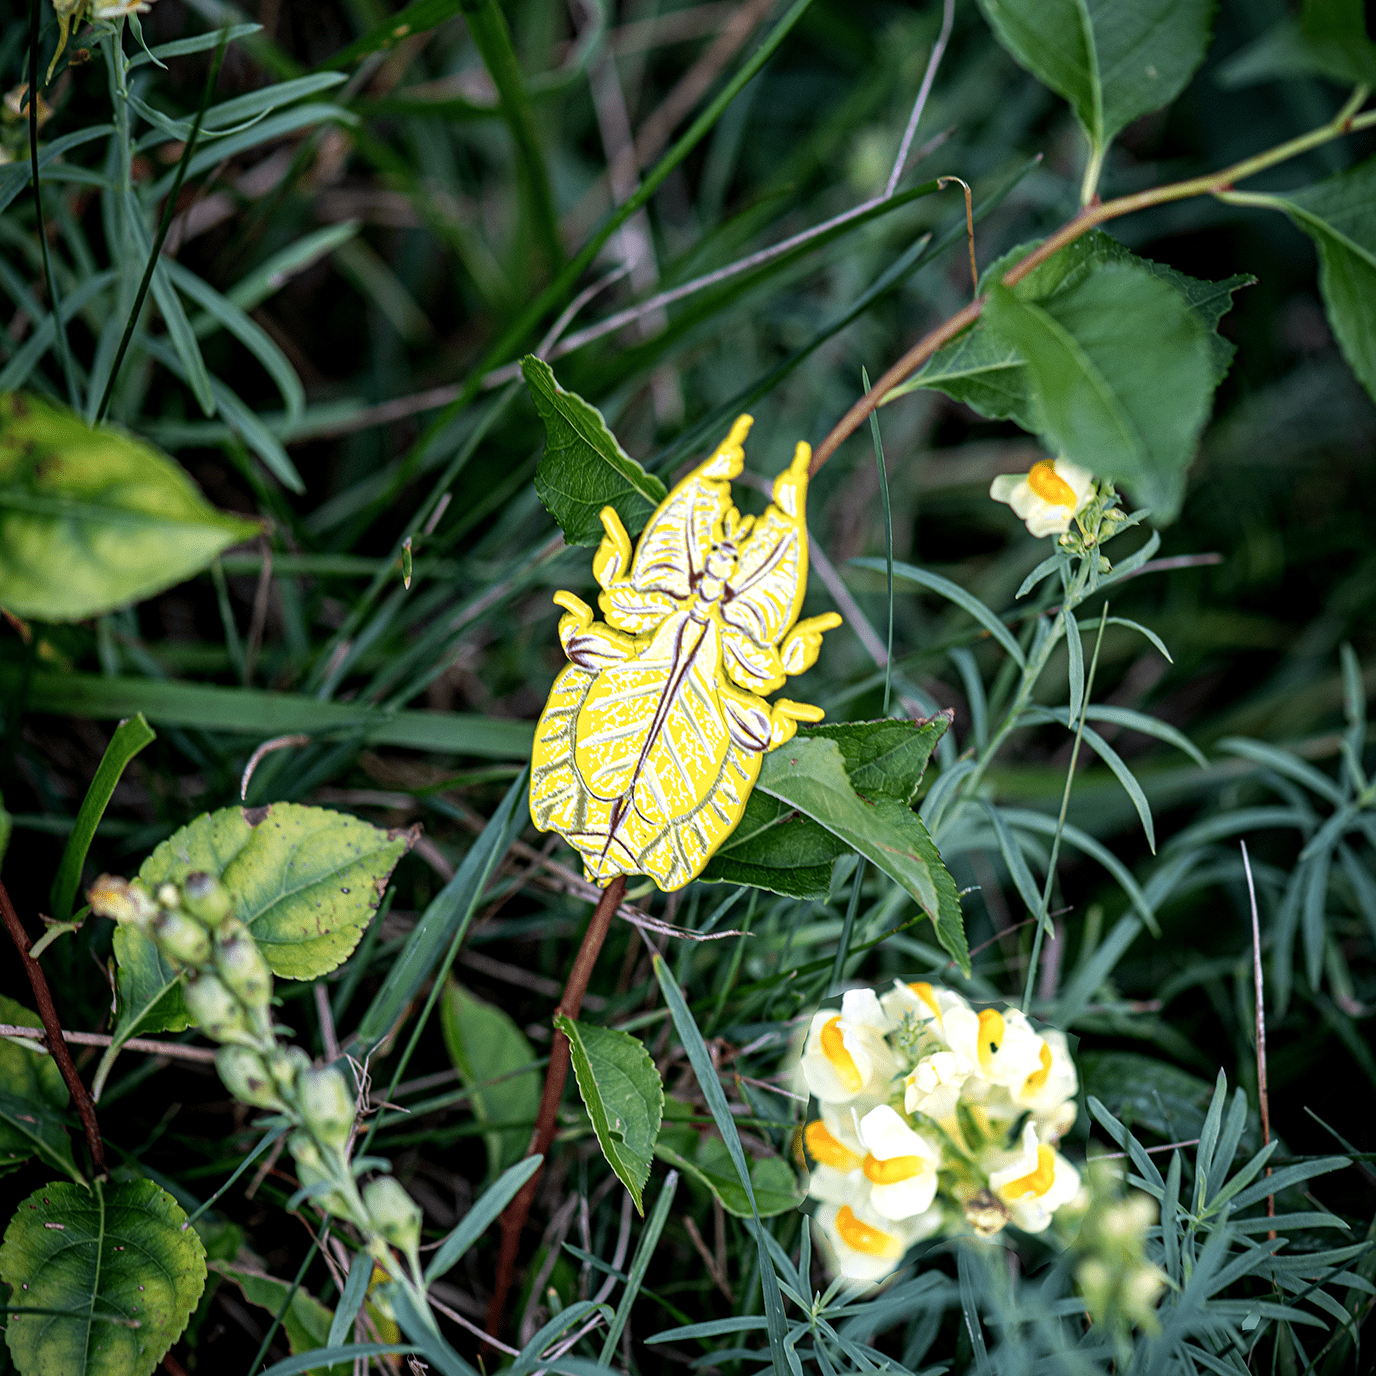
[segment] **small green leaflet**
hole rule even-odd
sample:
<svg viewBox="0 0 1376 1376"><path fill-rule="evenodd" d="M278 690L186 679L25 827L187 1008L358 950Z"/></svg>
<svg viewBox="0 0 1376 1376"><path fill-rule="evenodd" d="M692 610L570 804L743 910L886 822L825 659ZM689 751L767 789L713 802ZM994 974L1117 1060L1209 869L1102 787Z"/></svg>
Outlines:
<svg viewBox="0 0 1376 1376"><path fill-rule="evenodd" d="M91 430L80 417L55 403L29 395L0 395L0 605L17 615L51 621L78 621L135 602L200 572L225 548L260 533L258 524L213 509L172 459L111 425Z"/></svg>
<svg viewBox="0 0 1376 1376"><path fill-rule="evenodd" d="M604 533L598 516L602 508L609 505L616 509L630 535L640 532L654 508L668 496L664 484L625 453L598 410L576 394L560 387L549 365L532 355L522 359L522 372L546 431L546 449L538 464L535 485L541 500L560 525L569 544L598 545Z"/></svg>
<svg viewBox="0 0 1376 1376"><path fill-rule="evenodd" d="M629 1192L639 1214L644 1215L643 1194L661 1124L664 1102L663 1088L656 1067L641 1041L627 1032L578 1023L558 1013L554 1024L568 1039L579 1090L606 1160Z"/></svg>
<svg viewBox="0 0 1376 1376"><path fill-rule="evenodd" d="M0 1246L0 1278L12 1288L11 1303L20 1309L10 1315L6 1337L12 1358L21 1376L149 1376L184 1328L205 1286L205 1247L175 1200L150 1180L138 1179L122 1183L98 1182L91 1187L64 1183L46 1184L19 1205ZM22 1306L69 1312L71 1317L23 1315Z"/></svg>

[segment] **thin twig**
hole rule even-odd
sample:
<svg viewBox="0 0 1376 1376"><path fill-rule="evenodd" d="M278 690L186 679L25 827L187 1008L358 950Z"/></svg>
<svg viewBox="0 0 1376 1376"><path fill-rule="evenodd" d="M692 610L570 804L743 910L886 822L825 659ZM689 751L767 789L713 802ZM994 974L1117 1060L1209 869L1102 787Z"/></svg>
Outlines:
<svg viewBox="0 0 1376 1376"><path fill-rule="evenodd" d="M1200 1139L1195 1138L1143 1149L1148 1154L1155 1154L1174 1150L1180 1148L1198 1145ZM1095 1154L1092 1160L1107 1160L1124 1159L1128 1156L1128 1152L1116 1152L1112 1153Z"/></svg>
<svg viewBox="0 0 1376 1376"><path fill-rule="evenodd" d="M968 184L961 178L950 174L937 178L938 188L943 189L951 183L959 184L963 189L967 223L967 239L972 280L972 291L977 294L979 287L979 280L975 249L972 192Z"/></svg>
<svg viewBox="0 0 1376 1376"><path fill-rule="evenodd" d="M556 1012L576 1021L597 959L625 889L625 875L618 875L602 891L569 975ZM501 1216L501 1247L492 1299L488 1307L486 1331L496 1336L502 1324L507 1298L512 1284L520 1238L544 1168L535 1171ZM568 1038L556 1028L539 1109L527 1155L546 1155L553 1140L558 1122L558 1110L571 1060Z"/></svg>
<svg viewBox="0 0 1376 1376"><path fill-rule="evenodd" d="M263 553L263 560L256 589L245 656L244 682L246 687L251 684L265 629L269 595L271 590L273 554L270 542L264 538L260 543Z"/></svg>
<svg viewBox="0 0 1376 1376"><path fill-rule="evenodd" d="M1261 955L1258 906L1250 860L1245 840L1240 840L1240 844L1249 896L1251 926L1253 942L1253 964L1255 1011L1255 1035L1259 1101L1263 1142L1263 1146L1270 1143L1270 1130L1264 1007L1264 982ZM1267 1195L1267 1215L1272 1219L1275 1215L1274 1195ZM1268 1233L1268 1240L1273 1240L1277 1233L1273 1230ZM1266 1174L1269 1179L1273 1171L1268 1163Z"/></svg>
<svg viewBox="0 0 1376 1376"><path fill-rule="evenodd" d="M248 760L241 778L241 803L246 802L247 788L258 765L267 754L283 749L308 746L311 742L311 736L303 734L292 734L276 737L264 742L258 746Z"/></svg>
<svg viewBox="0 0 1376 1376"><path fill-rule="evenodd" d="M200 1063L214 1063L216 1053L213 1049L141 1038L134 1038L122 1043L122 1049L137 1051ZM67 1044L107 1047L115 1041L111 1035L63 1030L62 1037ZM45 1029L0 1023L0 1037L22 1038L46 1043L49 1035Z"/></svg>
<svg viewBox="0 0 1376 1376"><path fill-rule="evenodd" d="M892 195L905 169L909 151L952 30L954 15L954 0L944 0L943 20L941 29L932 51L894 164L885 191L886 198Z"/></svg>
<svg viewBox="0 0 1376 1376"><path fill-rule="evenodd" d="M47 1035L48 1048L70 1092L82 1122L97 1179L104 1179L107 1175L104 1153L93 1101L70 1056L43 969L30 954L30 942L4 885L0 881L0 915L19 953L35 997L40 1018Z"/></svg>

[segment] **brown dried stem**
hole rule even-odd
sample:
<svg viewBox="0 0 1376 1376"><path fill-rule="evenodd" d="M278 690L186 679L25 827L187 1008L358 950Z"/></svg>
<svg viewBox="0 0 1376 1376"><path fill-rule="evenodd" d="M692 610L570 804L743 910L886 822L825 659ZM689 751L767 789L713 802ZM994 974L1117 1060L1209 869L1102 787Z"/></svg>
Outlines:
<svg viewBox="0 0 1376 1376"><path fill-rule="evenodd" d="M591 976L613 918L623 898L626 882L624 875L618 875L603 890L582 941L555 1012L576 1021ZM487 1334L497 1336L502 1325L507 1298L512 1285L520 1240L543 1170L543 1165L525 1184L500 1217L501 1246L494 1289L487 1316ZM565 1087L570 1061L570 1049L567 1037L556 1028L539 1109L527 1155L547 1155L556 1133L558 1108Z"/></svg>
<svg viewBox="0 0 1376 1376"><path fill-rule="evenodd" d="M38 1013L45 1029L48 1049L59 1069L80 1115L97 1179L104 1179L107 1173L102 1143L93 1101L72 1060L43 970L30 954L30 940L19 919L4 884L0 881L0 914L19 953L36 1000Z"/></svg>

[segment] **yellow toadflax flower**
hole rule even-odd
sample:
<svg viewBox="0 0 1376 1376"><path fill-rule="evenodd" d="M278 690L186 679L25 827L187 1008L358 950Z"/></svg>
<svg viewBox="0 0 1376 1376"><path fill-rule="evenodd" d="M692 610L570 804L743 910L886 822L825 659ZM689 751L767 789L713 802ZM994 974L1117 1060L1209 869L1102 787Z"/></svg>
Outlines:
<svg viewBox="0 0 1376 1376"><path fill-rule="evenodd" d="M1026 475L998 475L991 484L990 495L994 500L1011 506L1017 516L1024 521L1030 533L1037 538L1067 533L1072 519L1085 509L1094 497L1096 486L1093 474L1061 457L1037 462Z"/></svg>

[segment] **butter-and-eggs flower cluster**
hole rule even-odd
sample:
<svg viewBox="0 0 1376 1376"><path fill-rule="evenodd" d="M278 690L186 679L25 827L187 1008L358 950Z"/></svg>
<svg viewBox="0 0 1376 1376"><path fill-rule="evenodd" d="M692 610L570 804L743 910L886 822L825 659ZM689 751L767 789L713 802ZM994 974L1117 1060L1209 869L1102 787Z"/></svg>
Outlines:
<svg viewBox="0 0 1376 1376"><path fill-rule="evenodd" d="M813 1225L833 1271L854 1280L877 1281L892 1273L911 1244L940 1232L996 1233L1009 1223L1032 1234L1047 1229L1055 1212L1082 1192L1079 1173L1055 1146L1076 1118L1077 1075L1063 1033L1036 1030L1017 1008L973 1008L960 994L931 984L898 982L886 993L863 988L844 993L840 1010L822 1009L810 1021L801 1058L800 1074L820 1106L819 1117L806 1124L802 1137L810 1163L809 1195L818 1202Z"/></svg>

